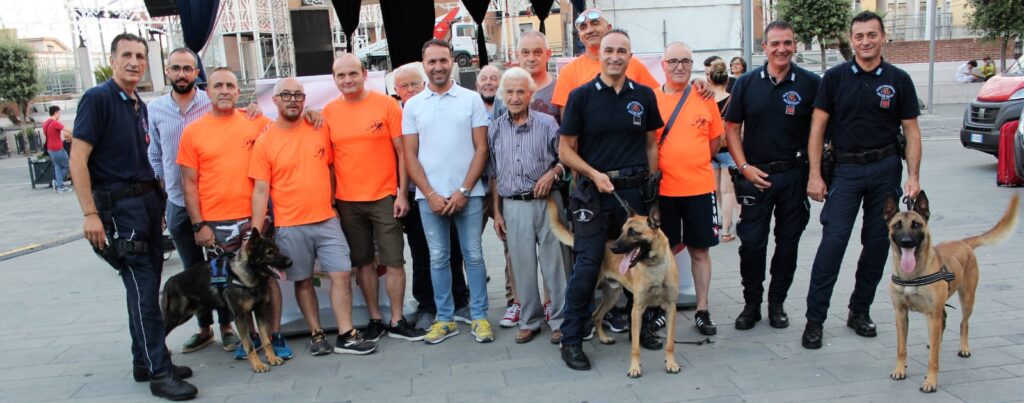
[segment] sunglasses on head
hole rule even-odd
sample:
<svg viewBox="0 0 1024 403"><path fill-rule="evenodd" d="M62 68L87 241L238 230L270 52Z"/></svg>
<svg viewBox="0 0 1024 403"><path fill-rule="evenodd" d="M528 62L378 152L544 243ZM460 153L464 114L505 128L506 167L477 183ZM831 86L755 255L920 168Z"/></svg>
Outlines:
<svg viewBox="0 0 1024 403"><path fill-rule="evenodd" d="M580 14L579 17L575 20L575 24L578 26L584 22L588 20L595 20L601 18L601 13L598 11L591 11L584 14Z"/></svg>

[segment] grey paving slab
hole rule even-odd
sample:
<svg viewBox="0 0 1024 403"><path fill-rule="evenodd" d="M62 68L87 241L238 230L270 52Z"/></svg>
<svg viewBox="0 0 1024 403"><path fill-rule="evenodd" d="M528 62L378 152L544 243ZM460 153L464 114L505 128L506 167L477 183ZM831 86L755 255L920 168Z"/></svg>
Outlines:
<svg viewBox="0 0 1024 403"><path fill-rule="evenodd" d="M1024 227L1017 229L1005 245L979 249L982 278L971 326L972 358L957 358L959 311L952 310L943 342L939 392L928 396L916 390L925 372L927 334L924 318L914 314L910 324L910 379L899 383L888 379L895 353L894 319L883 280L871 311L881 333L875 338L861 338L845 327L846 304L852 291L855 262L860 250L856 235L846 253L826 324L825 346L819 351L804 350L799 344L806 308L804 303L813 256L821 234L817 219L821 204L812 203L812 221L802 239L796 278L785 306L793 322L788 329L772 329L763 322L750 331L736 331L731 324L743 306L738 268L737 241L712 248L713 274L710 310L720 329L709 346L677 345L676 357L685 367L680 375L664 374L662 352L642 350L643 378L628 379L629 342L625 334L612 335L619 341L610 347L587 341L583 346L595 365L591 372L574 372L563 366L556 346L547 343L548 329L536 340L524 345L513 344L515 329L494 329L498 340L487 345L474 342L467 326L459 324L463 334L434 347L384 338L374 355L311 357L303 348L309 337L288 338L297 356L265 374L253 374L247 362L235 360L215 346L192 354L180 354L180 346L195 329L194 321L170 333L167 340L176 363L191 366L196 374L190 381L200 387L199 401L265 401L494 402L521 401L539 402L804 401L991 401L1022 400L1024 379L1024 278L1024 252L1012 246L1024 244ZM123 286L115 273L97 260L83 241L74 242L0 262L0 377L0 401L70 400L103 402L152 401L146 384L132 382ZM934 123L925 145L922 183L933 203L932 229L935 239L954 239L985 231L1002 211L1012 190L993 187L994 159L961 148L951 125ZM21 161L0 158L0 252L80 229L81 222L72 198L50 192L20 190ZM501 249L490 229L484 239L489 276L490 317L494 325L504 310ZM692 325L693 311L682 311L677 318L677 340L703 340ZM176 256L165 264L165 278L182 270ZM53 214L36 214L45 205Z"/></svg>

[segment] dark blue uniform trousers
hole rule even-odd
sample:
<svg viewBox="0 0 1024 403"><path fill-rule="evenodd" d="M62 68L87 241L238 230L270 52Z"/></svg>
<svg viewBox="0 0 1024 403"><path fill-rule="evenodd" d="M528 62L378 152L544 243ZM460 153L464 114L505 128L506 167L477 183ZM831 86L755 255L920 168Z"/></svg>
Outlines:
<svg viewBox="0 0 1024 403"><path fill-rule="evenodd" d="M861 234L862 251L857 266L855 287L848 306L850 311L860 313L868 312L883 273L889 250L889 236L883 216L883 208L886 197L891 195L898 198L901 194L902 165L901 160L896 154L879 161L867 164L840 164L836 167L834 180L829 190L821 216L823 228L822 239L813 264L807 302L806 318L810 321L825 322L832 293L859 208L863 200L863 222Z"/></svg>
<svg viewBox="0 0 1024 403"><path fill-rule="evenodd" d="M562 332L562 345L577 345L582 343L582 337L590 330L585 328L593 315L591 303L594 295L607 241L618 237L628 215L626 211L613 195L601 193L598 198L600 205L589 222L581 222L577 213L573 210L574 238L573 252L576 256L572 272L567 285L563 315L564 320L560 328ZM638 213L645 215L646 211L638 188L615 190Z"/></svg>
<svg viewBox="0 0 1024 403"><path fill-rule="evenodd" d="M809 203L806 193L806 172L802 169L792 169L788 171L772 174L766 179L773 185L764 191L756 205L742 207L741 220L737 226L737 234L741 241L739 250L744 302L748 304L759 304L763 301L766 259L771 220L773 213L775 218L775 250L770 267L771 279L768 295L768 304L782 304L786 299L796 267L799 240L809 220Z"/></svg>
<svg viewBox="0 0 1024 403"><path fill-rule="evenodd" d="M163 259L161 221L164 210L164 199L156 189L138 197L127 198L114 202L112 206L99 208L110 212L103 217L103 223L109 239L122 239L148 243L148 254L128 254L123 258L120 273L126 292L129 326L132 342L133 363L137 366L144 367L153 375L169 370L171 363L170 356L165 344L164 324L159 304L159 297Z"/></svg>

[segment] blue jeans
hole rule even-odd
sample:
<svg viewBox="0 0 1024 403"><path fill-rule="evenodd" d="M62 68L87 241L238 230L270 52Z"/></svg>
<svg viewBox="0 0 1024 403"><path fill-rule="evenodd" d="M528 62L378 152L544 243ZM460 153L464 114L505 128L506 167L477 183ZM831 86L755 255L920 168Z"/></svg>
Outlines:
<svg viewBox="0 0 1024 403"><path fill-rule="evenodd" d="M470 307L472 320L486 319L488 308L486 270L481 244L483 213L483 197L471 197L463 210L451 216L434 215L426 200L418 200L422 223L430 253L430 268L435 304L437 308L436 320L449 322L453 320L455 307L452 292L452 275L450 261L450 224L455 223L463 257L470 294Z"/></svg>
<svg viewBox="0 0 1024 403"><path fill-rule="evenodd" d="M57 189L63 188L65 187L64 182L68 175L69 171L69 158L67 152L62 149L55 151L47 151L53 162L55 173L54 180L55 178L55 185Z"/></svg>

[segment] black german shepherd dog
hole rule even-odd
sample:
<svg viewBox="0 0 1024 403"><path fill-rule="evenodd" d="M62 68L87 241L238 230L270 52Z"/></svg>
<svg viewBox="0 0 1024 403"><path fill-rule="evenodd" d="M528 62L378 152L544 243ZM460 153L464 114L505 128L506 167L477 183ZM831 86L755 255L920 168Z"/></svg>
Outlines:
<svg viewBox="0 0 1024 403"><path fill-rule="evenodd" d="M227 282L221 287L211 284L211 263L207 261L188 268L184 271L169 278L164 286L160 302L165 324L165 334L189 320L202 308L211 309L228 307L233 314L239 335L254 372L266 372L271 368L260 361L249 336L252 332L248 319L254 314L263 346L270 346L270 335L267 317L269 311L270 295L269 281L275 281L279 277L273 268L284 269L292 266L292 260L281 254L273 239L273 227L263 236L254 228L251 233L248 243L235 254L225 254L220 259L227 259ZM272 348L263 348L268 363L275 366L283 364L284 360L275 355Z"/></svg>

